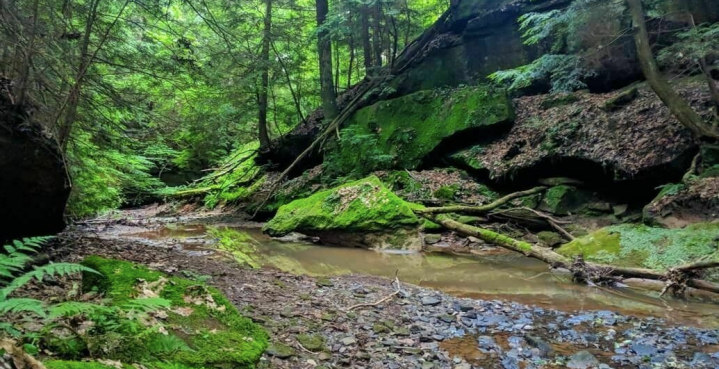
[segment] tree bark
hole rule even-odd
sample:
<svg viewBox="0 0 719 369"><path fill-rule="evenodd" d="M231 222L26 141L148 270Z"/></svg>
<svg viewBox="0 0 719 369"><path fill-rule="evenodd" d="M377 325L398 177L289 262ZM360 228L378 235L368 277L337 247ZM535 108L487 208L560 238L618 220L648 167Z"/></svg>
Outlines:
<svg viewBox="0 0 719 369"><path fill-rule="evenodd" d="M320 76L321 94L324 117L329 121L333 119L337 116L338 112L336 101L336 96L333 84L332 67L332 48L328 30L324 27L326 18L328 13L328 0L316 0L316 13L317 25L319 29L318 36L318 49Z"/></svg>
<svg viewBox="0 0 719 369"><path fill-rule="evenodd" d="M382 55L381 32L381 14L382 16L381 1L379 0L375 0L373 11L373 26L372 39L374 55L374 66L378 68L382 66Z"/></svg>
<svg viewBox="0 0 719 369"><path fill-rule="evenodd" d="M642 71L650 86L679 122L693 132L693 134L699 138L704 138L719 139L719 133L703 121L700 115L695 112L691 107L677 92L673 90L667 80L661 73L658 67L650 45L643 7L642 0L626 0L629 6L634 26L634 38Z"/></svg>
<svg viewBox="0 0 719 369"><path fill-rule="evenodd" d="M370 40L369 27L369 9L367 5L361 5L361 35L364 61L365 73L370 74L373 65L372 50Z"/></svg>
<svg viewBox="0 0 719 369"><path fill-rule="evenodd" d="M262 68L260 88L258 96L258 103L259 107L258 114L258 136L260 144L260 149L264 149L270 146L270 140L267 125L268 101L269 78L270 60L269 56L271 39L272 17L272 0L265 0L266 9L265 10L261 57Z"/></svg>

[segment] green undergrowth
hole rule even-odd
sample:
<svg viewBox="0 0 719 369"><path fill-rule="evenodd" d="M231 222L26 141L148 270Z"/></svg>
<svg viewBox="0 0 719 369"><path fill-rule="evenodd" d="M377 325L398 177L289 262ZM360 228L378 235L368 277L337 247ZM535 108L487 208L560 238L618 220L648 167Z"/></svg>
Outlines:
<svg viewBox="0 0 719 369"><path fill-rule="evenodd" d="M338 141L328 147L325 157L325 167L328 172L338 176L352 174L362 176L374 171L396 168L405 169L413 169L445 139L466 130L481 127L489 127L510 122L514 116L511 102L503 90L482 86L474 86L447 90L425 90L394 99L379 102L356 112L342 131Z"/></svg>
<svg viewBox="0 0 719 369"><path fill-rule="evenodd" d="M266 224L263 230L274 236L283 235L294 231L303 232L338 230L349 232L361 232L384 231L391 229L413 227L417 226L420 222L408 204L385 187L376 176L371 176L364 179L347 183L338 187L318 192L309 197L292 202L279 208L275 217Z"/></svg>
<svg viewBox="0 0 719 369"><path fill-rule="evenodd" d="M83 277L83 289L100 291L115 304L125 303L141 294L156 295L169 301L170 305L164 324L167 334L184 343L188 349L177 350L172 356L160 361L152 360L152 356L142 355L142 347L132 347L130 351L122 352L111 359L131 362L138 359L137 355L149 363L147 367L164 368L253 368L267 346L268 336L261 328L250 320L241 316L228 299L216 289L203 283L175 277L168 277L161 273L128 262L108 259L93 256L83 260L83 265L96 270L99 274L85 273ZM53 367L58 369L74 368L73 364L59 362ZM151 342L145 344L151 346Z"/></svg>
<svg viewBox="0 0 719 369"><path fill-rule="evenodd" d="M209 208L213 208L222 203L235 203L246 199L265 183L267 177L263 175L263 168L256 165L255 160L259 146L258 141L253 141L238 148L216 169L194 184L186 187L165 188L158 194L167 197L181 198L186 197L203 197L204 205Z"/></svg>
<svg viewBox="0 0 719 369"><path fill-rule="evenodd" d="M561 247L558 252L566 256L571 257L582 254L587 260L602 263L623 266L643 267L653 269L666 269L703 258L719 258L719 223L697 223L682 229L670 229L650 227L645 225L627 224L606 227L571 242Z"/></svg>

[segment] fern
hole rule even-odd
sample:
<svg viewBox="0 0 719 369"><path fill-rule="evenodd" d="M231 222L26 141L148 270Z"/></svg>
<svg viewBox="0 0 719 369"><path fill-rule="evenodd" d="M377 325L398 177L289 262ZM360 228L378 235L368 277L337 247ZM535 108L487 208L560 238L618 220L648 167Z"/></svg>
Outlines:
<svg viewBox="0 0 719 369"><path fill-rule="evenodd" d="M26 298L14 298L9 300L0 301L0 317L10 313L17 313L24 312L33 313L44 318L46 315L44 308L44 304L41 300Z"/></svg>
<svg viewBox="0 0 719 369"><path fill-rule="evenodd" d="M32 259L31 254L37 253L44 243L53 238L52 236L43 236L39 237L25 238L21 240L16 240L12 241L12 245L4 245L3 248L7 254L0 254L0 277L4 277L10 279L14 278L14 273L22 270L27 263ZM4 284L0 281L0 287Z"/></svg>
<svg viewBox="0 0 719 369"><path fill-rule="evenodd" d="M52 320L62 317L71 317L83 314L87 314L107 312L111 311L107 306L86 302L69 301L66 302L55 304L49 307L47 317Z"/></svg>
<svg viewBox="0 0 719 369"><path fill-rule="evenodd" d="M63 276L81 272L99 273L94 270L78 264L70 263L51 263L26 273L14 279L5 287L0 290L0 301L4 300L14 291L34 279L41 281L47 276Z"/></svg>

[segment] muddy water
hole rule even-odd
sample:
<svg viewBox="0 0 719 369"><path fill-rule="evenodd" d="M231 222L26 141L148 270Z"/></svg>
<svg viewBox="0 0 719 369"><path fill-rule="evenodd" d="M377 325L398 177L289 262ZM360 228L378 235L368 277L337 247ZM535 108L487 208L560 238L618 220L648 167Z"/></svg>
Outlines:
<svg viewBox="0 0 719 369"><path fill-rule="evenodd" d="M397 273L401 281L439 290L458 296L488 299L503 299L567 311L582 310L611 310L633 315L661 317L672 323L719 327L719 302L695 297L687 301L670 298L658 299L658 292L635 286L620 288L589 287L571 283L570 276L550 272L544 263L512 253L473 257L429 254L382 253L360 249L320 246L309 243L296 241L288 242L276 240L262 234L259 228L209 227L201 225L166 226L153 231L136 234L131 237L164 242L202 256L216 249L218 234L224 237L235 237L252 244L253 258L260 265L279 269L287 272L317 276L332 276L352 274L361 274L386 277L392 277Z"/></svg>

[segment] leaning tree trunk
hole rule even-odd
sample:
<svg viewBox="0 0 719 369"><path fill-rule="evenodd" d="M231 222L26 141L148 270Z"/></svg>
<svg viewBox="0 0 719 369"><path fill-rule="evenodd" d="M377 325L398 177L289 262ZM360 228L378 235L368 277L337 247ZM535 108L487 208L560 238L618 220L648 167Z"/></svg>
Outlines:
<svg viewBox="0 0 719 369"><path fill-rule="evenodd" d="M272 0L266 0L266 9L265 13L263 34L261 56L262 69L261 76L261 85L258 94L258 136L261 150L270 146L270 141L267 126L268 100L270 59L269 55L271 38L272 12Z"/></svg>
<svg viewBox="0 0 719 369"><path fill-rule="evenodd" d="M318 30L318 46L321 94L324 116L328 121L333 119L337 116L338 112L336 101L336 96L333 84L332 67L332 59L331 42L328 30L325 27L325 22L328 12L328 0L316 0L316 15Z"/></svg>
<svg viewBox="0 0 719 369"><path fill-rule="evenodd" d="M642 0L626 0L630 9L634 26L634 38L642 71L644 75L651 87L657 95L679 121L683 125L689 129L699 138L706 138L719 139L719 133L709 125L705 123L701 117L670 85L666 78L661 74L653 54L649 41Z"/></svg>

